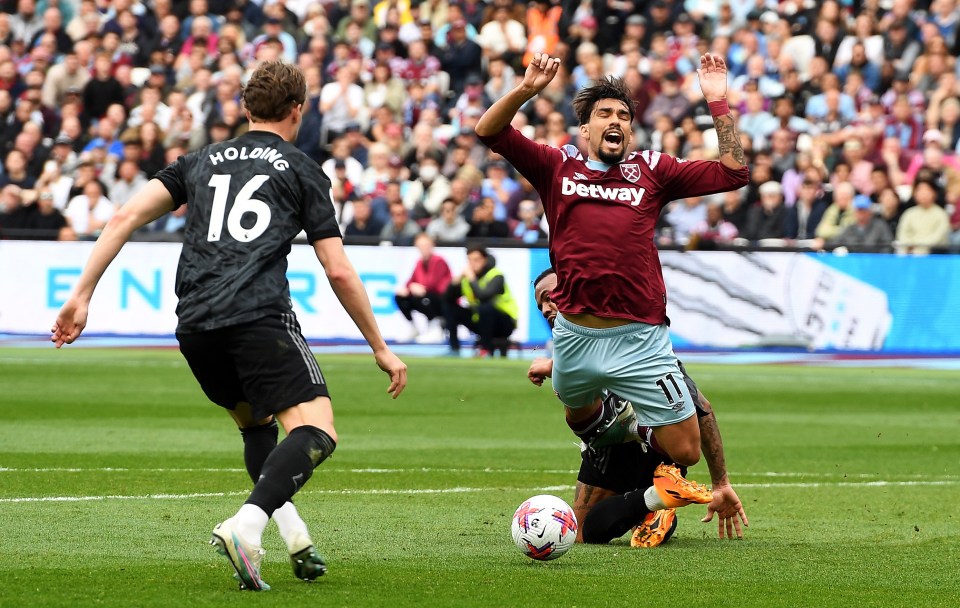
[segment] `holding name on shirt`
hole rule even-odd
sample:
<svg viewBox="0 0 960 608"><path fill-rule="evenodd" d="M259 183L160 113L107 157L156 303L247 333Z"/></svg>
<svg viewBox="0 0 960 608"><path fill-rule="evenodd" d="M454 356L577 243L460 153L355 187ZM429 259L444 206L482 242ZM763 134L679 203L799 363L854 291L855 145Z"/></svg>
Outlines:
<svg viewBox="0 0 960 608"><path fill-rule="evenodd" d="M224 161L243 160L264 160L272 164L277 171L285 171L289 166L288 162L278 150L268 147L254 147L248 153L246 145L239 148L233 147L228 147L215 153L209 155L210 163L214 166Z"/></svg>

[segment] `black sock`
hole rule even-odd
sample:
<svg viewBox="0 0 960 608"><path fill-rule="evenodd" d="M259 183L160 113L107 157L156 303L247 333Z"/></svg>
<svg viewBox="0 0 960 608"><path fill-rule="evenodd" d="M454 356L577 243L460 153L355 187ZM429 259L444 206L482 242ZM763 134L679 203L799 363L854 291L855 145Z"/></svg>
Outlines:
<svg viewBox="0 0 960 608"><path fill-rule="evenodd" d="M334 452L336 444L328 434L319 428L307 425L294 429L271 453L263 465L261 474L251 494L246 503L260 507L268 516L290 499L308 481L316 467Z"/></svg>
<svg viewBox="0 0 960 608"><path fill-rule="evenodd" d="M270 454L278 444L278 423L274 420L266 424L240 429L244 444L244 462L249 476L254 483L259 479L263 466Z"/></svg>
<svg viewBox="0 0 960 608"><path fill-rule="evenodd" d="M650 512L645 502L644 495L644 490L636 490L628 493L607 498L596 504L588 513L582 523L582 535L584 543L593 544L604 544L623 535L633 527L641 523L644 516Z"/></svg>

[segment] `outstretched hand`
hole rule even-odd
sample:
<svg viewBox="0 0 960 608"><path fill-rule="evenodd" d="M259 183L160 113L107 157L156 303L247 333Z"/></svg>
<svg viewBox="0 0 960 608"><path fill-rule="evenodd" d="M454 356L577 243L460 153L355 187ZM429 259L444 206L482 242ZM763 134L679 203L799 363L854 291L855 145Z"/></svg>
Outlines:
<svg viewBox="0 0 960 608"><path fill-rule="evenodd" d="M64 344L71 344L78 338L87 323L88 305L72 296L62 307L54 324L51 329L51 340L57 348L61 348Z"/></svg>
<svg viewBox="0 0 960 608"><path fill-rule="evenodd" d="M526 70L523 81L524 86L528 87L535 93L539 93L551 82L558 72L560 64L560 59L551 57L545 53L535 53Z"/></svg>
<svg viewBox="0 0 960 608"><path fill-rule="evenodd" d="M709 53L700 56L700 67L697 71L699 79L701 90L704 97L708 102L721 100L726 97L727 89L727 67L722 56Z"/></svg>
<svg viewBox="0 0 960 608"><path fill-rule="evenodd" d="M407 366L394 354L388 349L375 353L376 362L379 368L390 376L390 384L387 391L395 399L400 396L406 385L407 381Z"/></svg>
<svg viewBox="0 0 960 608"><path fill-rule="evenodd" d="M749 523L742 504L737 494L730 485L713 486L713 499L707 506L707 515L700 521L705 522L711 522L715 513L718 517L718 532L721 539L743 538L742 526L748 527Z"/></svg>

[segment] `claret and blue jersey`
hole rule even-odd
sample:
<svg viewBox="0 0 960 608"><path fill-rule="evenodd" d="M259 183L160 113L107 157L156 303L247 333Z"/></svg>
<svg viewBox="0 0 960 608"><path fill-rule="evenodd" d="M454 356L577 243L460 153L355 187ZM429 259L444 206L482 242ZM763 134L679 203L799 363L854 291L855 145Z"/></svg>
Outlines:
<svg viewBox="0 0 960 608"><path fill-rule="evenodd" d="M510 125L498 134L481 138L486 145L509 161L539 192L550 228L550 257L558 275L558 285L552 296L563 313L585 313L658 325L666 321L666 292L654 239L654 230L662 208L672 200L737 189L749 183L748 168L731 169L716 161L688 161L655 151L644 150L631 153L621 162L609 167L584 159L575 145L556 148L530 141ZM621 272L630 266L634 272Z"/></svg>

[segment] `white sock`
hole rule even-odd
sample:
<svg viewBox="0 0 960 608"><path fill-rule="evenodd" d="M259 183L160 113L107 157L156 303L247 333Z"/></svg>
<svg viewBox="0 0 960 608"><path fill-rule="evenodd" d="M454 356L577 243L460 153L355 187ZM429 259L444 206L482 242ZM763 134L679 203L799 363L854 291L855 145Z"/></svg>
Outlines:
<svg viewBox="0 0 960 608"><path fill-rule="evenodd" d="M236 525L236 531L246 542L258 546L262 545L262 534L269 520L269 516L260 507L250 504L243 504L233 519Z"/></svg>
<svg viewBox="0 0 960 608"><path fill-rule="evenodd" d="M656 490L654 486L650 486L644 493L644 498L647 508L652 512L666 508L665 504Z"/></svg>
<svg viewBox="0 0 960 608"><path fill-rule="evenodd" d="M287 546L290 553L304 548L304 547L293 544L303 537L309 538L309 533L306 525L300 516L293 503L288 501L275 511L272 517L278 527L280 534Z"/></svg>

